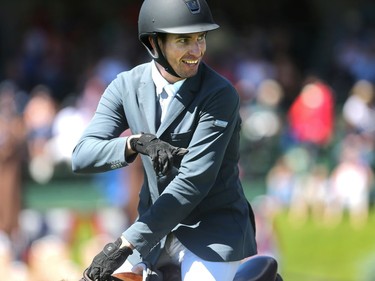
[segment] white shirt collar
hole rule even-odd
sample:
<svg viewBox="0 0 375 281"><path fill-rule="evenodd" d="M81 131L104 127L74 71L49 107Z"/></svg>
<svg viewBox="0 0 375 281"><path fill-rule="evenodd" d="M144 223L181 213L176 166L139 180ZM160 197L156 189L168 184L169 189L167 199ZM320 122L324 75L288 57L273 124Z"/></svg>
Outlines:
<svg viewBox="0 0 375 281"><path fill-rule="evenodd" d="M164 87L166 87L165 89L169 95L173 95L174 96L178 91L186 79L180 80L172 84L169 83L160 73L156 66L156 64L154 60L152 62L152 78L154 83L156 87L156 93L158 97L162 91Z"/></svg>

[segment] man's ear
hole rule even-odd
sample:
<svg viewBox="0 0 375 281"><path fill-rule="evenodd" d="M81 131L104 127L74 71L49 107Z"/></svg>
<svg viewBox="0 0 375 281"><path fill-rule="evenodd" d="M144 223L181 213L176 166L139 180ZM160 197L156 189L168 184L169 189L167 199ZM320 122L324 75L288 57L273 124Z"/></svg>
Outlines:
<svg viewBox="0 0 375 281"><path fill-rule="evenodd" d="M158 55L157 51L156 44L155 40L158 40L156 36L148 36L148 39L152 48L152 53L154 57L157 57Z"/></svg>

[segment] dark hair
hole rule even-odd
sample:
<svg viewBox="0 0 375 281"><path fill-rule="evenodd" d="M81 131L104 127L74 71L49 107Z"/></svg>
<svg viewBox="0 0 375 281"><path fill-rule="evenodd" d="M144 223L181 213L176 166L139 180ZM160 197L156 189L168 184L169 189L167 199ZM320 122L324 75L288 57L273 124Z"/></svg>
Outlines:
<svg viewBox="0 0 375 281"><path fill-rule="evenodd" d="M167 42L166 41L167 35L167 33L163 33L159 32L158 34L157 32L157 37L160 38L163 43Z"/></svg>

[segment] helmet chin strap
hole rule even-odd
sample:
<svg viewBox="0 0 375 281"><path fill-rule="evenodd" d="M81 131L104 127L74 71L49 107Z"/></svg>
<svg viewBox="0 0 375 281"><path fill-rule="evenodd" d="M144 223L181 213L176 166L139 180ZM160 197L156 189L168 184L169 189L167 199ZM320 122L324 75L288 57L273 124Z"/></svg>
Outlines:
<svg viewBox="0 0 375 281"><path fill-rule="evenodd" d="M158 43L157 37L157 33L153 33L151 36L152 39L154 43L156 50L156 54L150 50L148 47L147 49L150 54L154 60L164 67L165 70L170 74L176 77L181 78L174 70L165 57L162 52Z"/></svg>

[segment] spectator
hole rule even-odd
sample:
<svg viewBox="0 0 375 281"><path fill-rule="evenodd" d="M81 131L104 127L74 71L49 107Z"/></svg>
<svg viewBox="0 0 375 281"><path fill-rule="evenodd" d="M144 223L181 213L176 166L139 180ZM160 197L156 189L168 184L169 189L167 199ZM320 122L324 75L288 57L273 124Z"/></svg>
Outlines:
<svg viewBox="0 0 375 281"><path fill-rule="evenodd" d="M243 122L242 128L241 151L241 165L246 171L244 178L258 177L262 178L268 171L275 162L280 153L279 149L280 137L284 130L284 116L281 110L280 105L284 95L281 85L276 80L270 79L265 79L260 84L256 92L256 99L251 103L243 104L241 108L241 115ZM253 159L257 159L257 165L253 165Z"/></svg>
<svg viewBox="0 0 375 281"><path fill-rule="evenodd" d="M355 83L352 88L350 95L343 105L343 110L342 112L344 120L347 124L349 133L352 132L362 134L374 134L375 130L375 103L374 105L375 99L374 88L373 84L369 81L365 80L360 80Z"/></svg>
<svg viewBox="0 0 375 281"><path fill-rule="evenodd" d="M44 85L38 85L32 90L30 99L25 109L24 115L26 127L29 158L29 173L34 180L39 183L47 183L52 177L54 172L52 158L47 145L52 136L52 127L57 110L55 101L49 88Z"/></svg>
<svg viewBox="0 0 375 281"><path fill-rule="evenodd" d="M329 223L336 224L341 222L344 211L349 211L351 225L355 228L360 228L367 222L369 207L369 201L370 189L373 183L373 173L369 165L361 157L361 148L362 144L360 136L355 135L348 135L343 143L342 149L339 162L332 172L331 177L330 196L331 200L327 207L327 218Z"/></svg>
<svg viewBox="0 0 375 281"><path fill-rule="evenodd" d="M288 112L288 119L290 127L290 132L292 139L298 143L302 143L311 145L314 147L323 147L328 144L329 144L333 135L334 115L334 104L333 93L329 86L321 81L314 81L314 82L306 84L297 98L292 104Z"/></svg>
<svg viewBox="0 0 375 281"><path fill-rule="evenodd" d="M25 128L22 114L19 110L16 98L17 90L15 85L9 81L5 81L0 84L0 195L0 231L10 236L13 242L18 231L18 217L21 207L22 169L23 160L25 156L26 139Z"/></svg>
<svg viewBox="0 0 375 281"><path fill-rule="evenodd" d="M294 171L287 161L287 157L284 155L279 157L275 164L269 171L266 176L266 193L273 202L273 207L277 213L288 208L290 204L295 177Z"/></svg>
<svg viewBox="0 0 375 281"><path fill-rule="evenodd" d="M301 224L305 223L311 214L314 221L319 224L322 222L328 194L329 174L328 168L322 164L314 164L312 168L304 172L300 177L300 179L294 187L292 195L289 214L292 221Z"/></svg>
<svg viewBox="0 0 375 281"><path fill-rule="evenodd" d="M252 201L252 206L254 206L255 219L257 232L257 240L258 254L272 256L278 259L280 254L280 247L278 237L279 239L275 219L277 213L274 205L275 203L274 199L267 195L262 195L255 197Z"/></svg>
<svg viewBox="0 0 375 281"><path fill-rule="evenodd" d="M51 114L49 118L53 118L52 123L45 124L48 128L48 139L51 154L55 165L61 163L67 163L70 168L71 160L71 153L80 136L94 114L97 104L106 85L104 83L99 77L93 76L88 79L84 85L82 93L76 99L69 96L65 99L65 105L58 111L57 111L55 116Z"/></svg>

